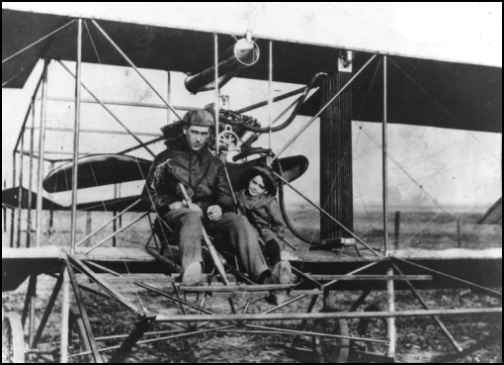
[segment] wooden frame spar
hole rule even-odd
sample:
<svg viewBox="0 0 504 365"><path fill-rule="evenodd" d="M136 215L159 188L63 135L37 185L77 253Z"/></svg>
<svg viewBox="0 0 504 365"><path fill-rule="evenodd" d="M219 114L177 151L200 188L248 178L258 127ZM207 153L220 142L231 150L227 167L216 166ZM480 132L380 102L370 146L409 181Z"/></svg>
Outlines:
<svg viewBox="0 0 504 365"><path fill-rule="evenodd" d="M76 48L76 70L74 75L63 63L58 63L75 79L75 106L72 161L73 170L71 240L70 249L60 257L57 280L37 330L33 334L33 299L36 294L36 275L30 277L23 318L28 318L30 346L27 352L36 353L42 334L59 293L63 291L63 299L61 327L60 360L66 363L70 358L90 355L93 361L102 362L104 353L113 351L112 361L123 361L134 346L216 332L230 332L246 329L248 333L279 334L286 336L339 339L388 345L387 359L394 359L396 355L396 325L394 319L398 317L431 317L458 353L464 351L439 316L472 315L501 315L502 307L482 308L430 309L412 284L414 280L424 281L436 276L455 281L501 300L502 294L498 291L393 256L388 246L387 221L388 204L387 189L387 162L388 80L387 70L388 56L383 54L383 105L382 154L384 253L378 251L313 202L279 175L275 174L281 181L346 231L375 256L373 260L343 275L318 277L294 268L299 281L292 285L240 285L231 282L226 286L205 286L198 289L183 287L171 280L172 289L161 288L140 280L129 280L133 285L161 296L177 306L182 314L167 314L144 308L142 304L131 301L99 274L104 273L120 278L122 274L92 260L88 254L129 226L127 225L88 249L84 254L76 253L76 248L131 210L139 201L133 203L78 243L76 239L76 215L80 120L81 87L91 95L95 102L104 108L138 144L122 153L141 148L154 155L147 145L160 141L162 137L144 143L97 97L81 82L82 31L83 19L76 19L43 37L47 39L74 22L77 27ZM20 242L21 212L21 193L25 131L30 130L30 164L29 183L31 192L35 102L41 86L41 95L37 179L37 234L36 245L40 246L41 236L42 185L45 144L48 60L45 59L43 71L35 89L13 151L13 186L17 176L16 153L19 153L19 201L17 242ZM316 303L321 300L325 303L330 292L342 281L373 280L385 282L387 286L387 311L357 312L364 303L371 290L364 291L346 311L313 313ZM82 288L94 294L115 299L124 307L136 315L136 321L131 333L94 336L81 293ZM186 293L232 293L239 292L250 295L265 291L289 289L295 296L259 313L250 313L251 298L239 309L230 301L231 314L216 313L201 303L194 303L186 299ZM348 333L327 333L307 328L309 320L346 319L351 318L387 318L387 338L352 336ZM244 111L267 105L270 109L268 118L270 133L273 122L271 110L273 102L304 92L305 88L298 89L277 97L272 97L273 69L273 42L269 40L268 83L268 100L240 109ZM171 106L161 95L95 19L90 21L111 45L163 102L164 108L180 119L176 111L185 109ZM424 309L395 311L394 281L404 282ZM329 105L340 96L378 55L373 55L285 146L279 149L274 161L314 122ZM85 350L78 353L68 354L69 318L76 321ZM216 133L218 132L219 99L218 72L218 35L213 33ZM310 300L305 312L275 313L293 303L298 303L306 299ZM254 325L249 322L288 321L301 321L298 329L270 325ZM88 278L100 289L95 289L78 281L77 273ZM11 247L15 243L14 208L11 213ZM421 270L429 275L411 275L405 271L409 266ZM78 311L70 312L70 292L75 299ZM7 58L5 62L33 46L35 42ZM381 270L381 274L362 274L370 268ZM138 217L131 225L145 217L150 218L148 211ZM25 128L30 114L32 118L32 128ZM151 330L154 325L169 326L161 330ZM118 344L110 345L110 340L118 340ZM29 217L27 229L31 229L31 221ZM106 340L108 346L100 346ZM31 217L31 203L28 209ZM30 240L28 231L27 246Z"/></svg>

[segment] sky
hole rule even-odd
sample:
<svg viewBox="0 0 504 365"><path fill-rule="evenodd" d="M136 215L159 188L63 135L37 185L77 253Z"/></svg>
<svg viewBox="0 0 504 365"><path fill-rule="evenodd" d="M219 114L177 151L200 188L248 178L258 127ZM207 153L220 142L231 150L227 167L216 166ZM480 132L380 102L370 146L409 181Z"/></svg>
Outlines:
<svg viewBox="0 0 504 365"><path fill-rule="evenodd" d="M414 206L468 206L483 210L501 196L501 159L502 143L501 134L390 124L389 129L389 192L391 205ZM381 124L354 120L352 128L354 205L358 208L381 204ZM83 82L100 97L107 100L154 103L161 102L130 68L102 65L83 65ZM22 90L2 89L2 179L11 187L11 152L32 92L41 71L40 63ZM303 133L297 142L286 151L284 155L305 154L311 162L307 173L296 182L296 186L315 201L319 200L318 178L319 174L319 120ZM112 110L135 132L157 133L167 122L166 110L112 106ZM265 99L267 95L267 83L236 78L222 89L222 94L230 96L227 108L234 109ZM128 136L81 133L81 151L111 153L136 143ZM183 86L184 74L171 72L172 86L171 101L174 105L201 106L213 101L213 92L190 95ZM73 83L71 78L54 62L49 70L48 98L73 97ZM81 128L121 129L98 105L82 104ZM73 103L49 101L47 107L48 126L73 127ZM47 150L70 152L72 147L72 135L68 133L50 131L47 135ZM272 135L272 148L278 151L292 135L309 120L305 117L298 117L290 128ZM143 70L146 76L164 96L167 92L167 72L157 70ZM111 186L97 189L85 189L79 192L79 200L84 201L111 197ZM137 182L122 185L122 195L137 193L143 184ZM299 85L275 83L272 92L277 95L298 87ZM269 110L265 108L249 113L265 125L268 120ZM49 196L62 203L69 203L69 194L63 193ZM292 100L288 99L273 106L271 114L275 115ZM300 198L289 192L287 196L289 202L301 202ZM268 137L264 136L255 144L268 146ZM36 110L37 118L41 110L38 104ZM69 61L68 65L72 70L75 65ZM153 149L160 152L162 144ZM148 157L141 151L137 156ZM84 99L90 97L83 92Z"/></svg>

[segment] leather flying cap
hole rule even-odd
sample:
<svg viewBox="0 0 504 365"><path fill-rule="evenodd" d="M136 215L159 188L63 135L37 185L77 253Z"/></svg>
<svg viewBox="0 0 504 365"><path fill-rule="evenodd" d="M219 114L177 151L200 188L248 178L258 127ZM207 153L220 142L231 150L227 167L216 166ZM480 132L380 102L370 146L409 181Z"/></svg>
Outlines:
<svg viewBox="0 0 504 365"><path fill-rule="evenodd" d="M198 110L193 110L186 113L183 119L184 126L199 126L214 127L214 119L212 114L208 111L204 109L196 109Z"/></svg>

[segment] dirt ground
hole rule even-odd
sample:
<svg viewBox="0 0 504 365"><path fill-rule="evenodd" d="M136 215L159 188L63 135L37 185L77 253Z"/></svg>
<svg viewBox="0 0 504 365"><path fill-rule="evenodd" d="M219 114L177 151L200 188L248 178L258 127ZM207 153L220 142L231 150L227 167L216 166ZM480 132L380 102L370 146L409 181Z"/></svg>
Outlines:
<svg viewBox="0 0 504 365"><path fill-rule="evenodd" d="M137 346L126 362L301 362L322 360L311 352L295 351L291 349L294 338L283 335L266 335L249 333L220 332L199 335L188 339L178 339ZM431 318L398 319L397 359L401 362L502 362L502 316L444 317L444 323L463 348L471 351L454 358L447 357L455 351ZM456 222L447 216L417 212L409 215L402 214L400 247L446 248L458 246L461 239L463 247L469 248L502 246L502 226L476 226L477 215L467 214L463 217L462 234L457 236ZM86 292L84 298L95 337L131 331L135 317L115 302ZM431 308L451 308L496 306L499 302L492 298L467 289L447 290L421 290L421 295ZM57 360L60 328L60 304L58 300L39 348L57 350L52 355L31 355L29 361L42 362ZM356 229L369 242L379 244L380 230L379 215L367 212L356 219ZM21 312L26 288L26 282L15 291L2 294L3 310ZM47 276L40 276L36 304L36 317L41 317L55 279ZM318 234L315 222L319 219L305 210L299 210L292 216L306 234L313 236ZM170 308L170 304L160 297L132 290L128 295L146 306ZM341 291L333 295L331 301L338 310L347 310L358 297L358 292ZM123 233L120 244L125 246L143 243L147 234L146 226ZM65 244L69 232L61 232L67 227L63 219L56 219L55 233L45 236L51 244ZM398 291L396 296L397 309L421 309L417 301L407 292ZM369 325L365 335L375 338L385 338L386 328L383 320L374 320ZM375 304L384 310L386 301L384 293L378 291L367 298L366 305ZM386 349L382 344L366 347L361 343L351 343L351 349L383 353ZM223 297L215 295L206 302L217 307L220 312L230 312ZM259 294L257 303L250 305L249 312L260 312L272 307ZM283 308L284 312L305 311L308 305L308 299ZM359 320L348 320L350 335L359 336ZM71 353L80 352L78 337L74 332ZM307 338L295 345L311 349L311 339ZM71 357L72 362L88 362L87 356ZM366 360L352 351L349 360L358 361ZM246 297L234 297L239 307L244 305ZM330 332L334 330L328 320L323 330ZM105 341L99 346L109 346L118 343L113 341ZM102 222L96 218L92 223L97 226ZM294 323L288 323L284 326L296 327ZM321 310L321 303L317 303L316 310ZM85 221L84 216L80 216L80 224ZM105 353L106 358L112 355L110 351ZM153 330L166 328L158 325ZM110 232L103 232L103 237Z"/></svg>
<svg viewBox="0 0 504 365"><path fill-rule="evenodd" d="M213 333L200 335L189 339L180 339L137 346L126 362L299 362L320 360L313 354L293 351L288 347L294 343L292 337L281 335L266 336L257 334ZM494 316L473 318L469 317L443 318L445 324L465 350L484 340L483 346L477 346L474 352L455 358L446 358L445 360L460 362L501 362L502 334L501 319ZM442 361L444 355L455 354L449 343L432 320L428 318L417 319L397 319L398 332L397 357L400 362L427 362ZM84 298L95 336L101 336L131 332L135 317L116 302L85 293ZM420 292L429 306L451 308L465 307L494 306L499 303L494 299L465 289L463 290L424 290ZM58 300L49 324L43 337L41 348L53 348L57 351L49 357L34 355L29 360L36 362L43 362L57 358L60 325L59 321L60 305ZM39 319L55 279L43 275L38 282L39 296L36 302L36 314ZM3 295L4 310L21 311L24 299L24 287L20 288L14 292ZM346 291L334 293L331 299L339 309L348 308L359 294ZM364 334L376 338L385 338L386 329L384 320L373 320ZM407 292L397 292L397 310L420 307L413 297ZM159 297L140 292L130 293L130 297L139 299L147 309L164 301ZM228 312L225 297L216 295L208 300L209 307L215 310L216 306L223 313ZM255 297L258 301L250 307L249 312L253 313L266 310L271 307L260 295ZM383 309L386 302L384 293L377 293L368 298L367 303L372 303ZM307 310L308 300L289 305L283 312ZM364 335L358 331L359 320L348 320L351 335ZM71 353L80 352L78 337L74 332ZM367 351L385 353L385 345L377 344ZM238 307L243 306L245 297L234 297ZM84 362L88 360L86 356L72 358L71 362ZM329 332L335 329L329 323L325 323L323 330ZM352 348L363 350L363 343L354 343ZM351 360L364 360L351 352ZM104 341L103 346L118 344L114 341ZM152 330L159 330L167 327L157 325ZM306 338L304 345L308 350L310 343ZM293 323L281 325L296 328ZM321 310L321 302L315 309ZM173 306L165 302L166 307ZM111 352L107 352L105 356L110 356Z"/></svg>

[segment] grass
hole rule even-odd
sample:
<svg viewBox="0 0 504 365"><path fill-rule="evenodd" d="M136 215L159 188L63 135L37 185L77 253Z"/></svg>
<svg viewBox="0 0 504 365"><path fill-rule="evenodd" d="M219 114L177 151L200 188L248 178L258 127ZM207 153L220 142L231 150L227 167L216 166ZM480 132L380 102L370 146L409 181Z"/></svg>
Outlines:
<svg viewBox="0 0 504 365"><path fill-rule="evenodd" d="M398 242L398 248L415 248L440 249L458 247L475 249L502 246L502 225L481 225L476 223L481 216L480 212L465 211L459 212L455 215L440 210L401 210L398 240L395 231L395 212L389 213L388 226L390 239L394 242ZM378 246L383 244L383 221L381 209L369 209L365 211L358 211L354 213L354 231L368 242ZM291 220L298 231L312 240L319 240L320 234L320 214L311 207L299 205L289 212ZM43 212L44 244L63 246L69 245L70 237L70 217L68 212L54 212L53 234L49 234L49 212ZM143 245L149 237L151 232L146 218L118 235L118 241L121 246ZM95 230L106 221L112 219L112 213L92 212L90 230ZM77 221L77 241L85 237L87 216L85 212L78 212ZM96 242L112 233L112 225L110 225L95 237ZM124 216L123 225L136 218L137 214L131 213ZM2 243L4 247L8 246L8 234L3 234ZM22 213L22 222L26 222L26 212ZM460 234L457 230L460 223ZM27 233L23 233L23 240ZM35 239L32 232L32 241Z"/></svg>
<svg viewBox="0 0 504 365"><path fill-rule="evenodd" d="M395 220L395 213L390 214L387 222L390 239L394 242L398 242L398 248L414 248L441 249L457 247L476 249L502 246L502 225L484 225L476 224L481 214L473 212L459 212L456 216L445 212L420 210L415 212L410 210L400 212L399 234L396 241ZM354 231L368 242L377 245L383 245L383 216L379 209L358 212L354 213ZM304 207L290 213L291 220L303 235L312 239L318 240L320 235L320 215L312 208ZM457 227L460 221L460 234Z"/></svg>

